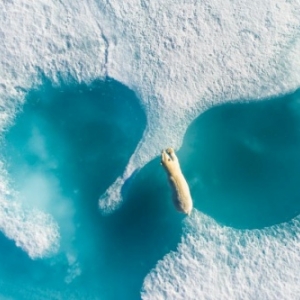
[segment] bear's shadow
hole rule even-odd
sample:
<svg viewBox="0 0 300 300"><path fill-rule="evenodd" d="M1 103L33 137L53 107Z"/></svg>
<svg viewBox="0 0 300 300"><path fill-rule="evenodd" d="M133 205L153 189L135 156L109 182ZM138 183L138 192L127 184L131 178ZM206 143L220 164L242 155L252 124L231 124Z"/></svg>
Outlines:
<svg viewBox="0 0 300 300"><path fill-rule="evenodd" d="M123 290L114 295L113 299L121 299L126 289L133 291L139 292L144 278L149 272L163 256L176 248L181 236L181 220L185 217L176 211L171 200L171 195L166 176L160 165L160 159L157 158L146 165L136 176L128 192L121 207L112 215L102 219L105 229L106 239L111 241L111 245L106 248L108 256L112 260L110 265L113 266L111 274L111 280L114 281L119 277L120 282L124 278L130 276L130 280L126 281ZM113 246L113 252L118 254L112 256L108 253L112 250ZM136 293L136 300L140 296ZM134 295L132 292L131 299Z"/></svg>

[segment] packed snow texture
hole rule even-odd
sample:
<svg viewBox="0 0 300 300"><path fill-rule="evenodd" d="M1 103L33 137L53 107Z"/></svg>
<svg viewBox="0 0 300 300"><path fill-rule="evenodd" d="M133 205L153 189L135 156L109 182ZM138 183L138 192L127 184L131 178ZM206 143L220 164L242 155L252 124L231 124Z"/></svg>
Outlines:
<svg viewBox="0 0 300 300"><path fill-rule="evenodd" d="M185 220L185 233L176 252L172 252L165 256L163 260L159 262L154 270L145 278L142 291L142 299L262 299L271 300L278 299L299 299L300 289L300 279L298 275L300 264L300 256L299 252L300 242L300 221L298 217L287 223L260 230L236 230L226 227L222 227L210 218L194 210L192 217Z"/></svg>
<svg viewBox="0 0 300 300"><path fill-rule="evenodd" d="M51 216L35 209L24 208L17 200L18 198L17 193L12 192L8 187L9 185L6 178L4 177L5 171L1 167L0 186L0 230L9 238L14 240L17 246L22 248L32 259L50 255L58 250L60 236L58 226Z"/></svg>

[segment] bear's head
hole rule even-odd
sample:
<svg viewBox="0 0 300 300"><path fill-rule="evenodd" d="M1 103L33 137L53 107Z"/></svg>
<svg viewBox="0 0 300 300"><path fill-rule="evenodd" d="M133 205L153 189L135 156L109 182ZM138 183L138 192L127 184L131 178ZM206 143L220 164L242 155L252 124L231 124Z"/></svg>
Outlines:
<svg viewBox="0 0 300 300"><path fill-rule="evenodd" d="M171 173L179 169L180 169L179 164L177 157L173 148L167 148L166 150L162 150L161 157L161 165L165 168L168 173Z"/></svg>

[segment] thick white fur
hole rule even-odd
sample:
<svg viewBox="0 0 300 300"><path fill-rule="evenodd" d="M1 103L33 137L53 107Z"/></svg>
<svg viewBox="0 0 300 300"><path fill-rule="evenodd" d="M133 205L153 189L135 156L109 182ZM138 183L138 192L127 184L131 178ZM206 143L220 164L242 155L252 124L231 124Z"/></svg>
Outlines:
<svg viewBox="0 0 300 300"><path fill-rule="evenodd" d="M189 187L185 178L182 173L178 159L175 153L173 148L168 148L162 151L161 158L161 163L166 171L168 175L169 181L171 185L173 193L173 201L176 208L179 211L189 215L191 213L193 206L192 198L191 197Z"/></svg>

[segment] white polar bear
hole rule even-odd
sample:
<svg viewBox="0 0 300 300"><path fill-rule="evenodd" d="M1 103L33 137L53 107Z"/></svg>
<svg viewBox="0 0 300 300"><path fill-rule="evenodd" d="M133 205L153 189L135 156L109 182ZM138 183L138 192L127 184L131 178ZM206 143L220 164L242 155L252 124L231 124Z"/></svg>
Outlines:
<svg viewBox="0 0 300 300"><path fill-rule="evenodd" d="M162 151L161 158L161 163L165 169L168 175L169 181L171 185L173 193L173 201L176 208L179 211L189 215L191 213L193 206L192 198L191 197L189 187L185 178L182 173L178 159L175 153L173 148L168 148Z"/></svg>

